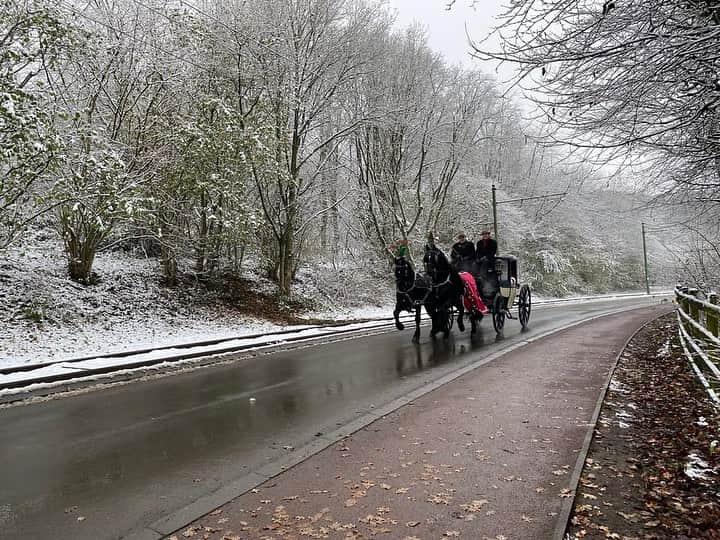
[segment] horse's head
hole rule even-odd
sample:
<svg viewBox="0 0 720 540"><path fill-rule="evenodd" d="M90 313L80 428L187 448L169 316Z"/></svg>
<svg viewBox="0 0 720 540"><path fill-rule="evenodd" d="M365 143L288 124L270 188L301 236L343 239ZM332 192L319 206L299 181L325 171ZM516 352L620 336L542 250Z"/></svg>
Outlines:
<svg viewBox="0 0 720 540"><path fill-rule="evenodd" d="M427 274L429 275L433 283L439 283L447 279L450 267L447 259L441 251L437 250L428 250L424 259Z"/></svg>
<svg viewBox="0 0 720 540"><path fill-rule="evenodd" d="M397 257L394 259L395 263L395 276L397 283L406 283L414 282L415 277L415 273L409 261L404 257Z"/></svg>

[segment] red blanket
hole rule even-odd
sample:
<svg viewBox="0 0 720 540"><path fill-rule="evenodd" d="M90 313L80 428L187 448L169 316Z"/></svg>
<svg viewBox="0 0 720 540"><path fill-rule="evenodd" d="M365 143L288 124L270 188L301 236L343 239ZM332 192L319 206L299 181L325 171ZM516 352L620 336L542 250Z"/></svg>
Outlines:
<svg viewBox="0 0 720 540"><path fill-rule="evenodd" d="M478 311L486 315L489 311L479 296L475 280L471 274L467 272L459 272L459 274L464 283L465 289L463 296L464 307L466 311Z"/></svg>

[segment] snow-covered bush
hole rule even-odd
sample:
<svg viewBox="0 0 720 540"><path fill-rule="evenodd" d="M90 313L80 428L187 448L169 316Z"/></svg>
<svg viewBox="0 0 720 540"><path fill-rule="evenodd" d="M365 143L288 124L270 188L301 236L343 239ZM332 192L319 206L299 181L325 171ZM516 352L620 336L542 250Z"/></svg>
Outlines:
<svg viewBox="0 0 720 540"><path fill-rule="evenodd" d="M53 92L43 79L44 70L52 69L61 51L71 39L72 31L48 3L32 0L0 0L0 248L5 247L15 240L35 218L50 209L43 197L42 182L49 179L55 167L59 140L54 124L52 100Z"/></svg>

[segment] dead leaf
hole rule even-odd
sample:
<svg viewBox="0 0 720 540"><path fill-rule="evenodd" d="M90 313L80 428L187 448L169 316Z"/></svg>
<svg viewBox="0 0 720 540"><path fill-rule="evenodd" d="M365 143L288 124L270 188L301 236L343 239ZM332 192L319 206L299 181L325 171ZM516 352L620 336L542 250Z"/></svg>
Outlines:
<svg viewBox="0 0 720 540"><path fill-rule="evenodd" d="M461 505L461 509L462 508L469 512L474 513L481 511L483 506L488 503L488 500L483 499L481 500L474 500L470 503Z"/></svg>

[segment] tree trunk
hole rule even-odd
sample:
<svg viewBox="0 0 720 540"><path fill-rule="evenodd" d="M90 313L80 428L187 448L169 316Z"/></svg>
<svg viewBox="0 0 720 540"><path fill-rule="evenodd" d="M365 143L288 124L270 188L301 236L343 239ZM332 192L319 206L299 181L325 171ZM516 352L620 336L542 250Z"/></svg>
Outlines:
<svg viewBox="0 0 720 540"><path fill-rule="evenodd" d="M206 248L208 233L208 228L205 190L203 189L200 196L200 218L198 226L198 240L196 248L196 259L195 268L196 272L201 273L205 270L206 260Z"/></svg>
<svg viewBox="0 0 720 540"><path fill-rule="evenodd" d="M278 241L278 260L277 279L281 295L286 296L290 296L295 260L294 252L295 246L294 219L292 222L288 223L285 228L282 235Z"/></svg>
<svg viewBox="0 0 720 540"><path fill-rule="evenodd" d="M166 285L172 287L176 286L178 282L177 275L177 261L175 253L173 249L164 243L161 246L161 261Z"/></svg>
<svg viewBox="0 0 720 540"><path fill-rule="evenodd" d="M68 262L68 272L71 279L86 284L90 283L92 268L96 251L100 243L105 236L94 224L82 214L82 208L75 211L62 207L60 217L60 233L62 237Z"/></svg>
<svg viewBox="0 0 720 540"><path fill-rule="evenodd" d="M68 254L69 258L68 268L69 274L71 279L78 282L86 283L90 282L92 266L94 261L95 250L85 246L84 249L80 249L76 254Z"/></svg>

